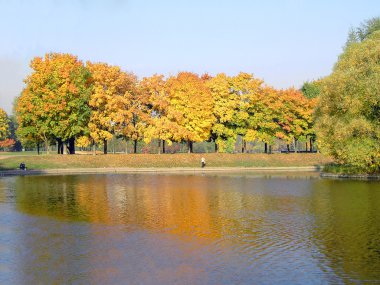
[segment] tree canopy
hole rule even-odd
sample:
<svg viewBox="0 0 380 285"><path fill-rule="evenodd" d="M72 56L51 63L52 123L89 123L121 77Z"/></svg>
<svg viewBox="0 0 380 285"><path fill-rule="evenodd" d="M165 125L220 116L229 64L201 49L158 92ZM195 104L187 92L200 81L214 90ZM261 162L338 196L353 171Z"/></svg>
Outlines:
<svg viewBox="0 0 380 285"><path fill-rule="evenodd" d="M316 81L312 81L310 82L308 81L304 82L304 83L301 88L301 92L303 93L305 97L310 99L315 98L317 98L320 94L321 90L320 89L320 80Z"/></svg>
<svg viewBox="0 0 380 285"><path fill-rule="evenodd" d="M187 72L181 72L176 76L171 77L167 80L169 105L167 117L178 126L177 129L180 133L178 135L181 139L189 142L189 151L192 152L191 145L192 142L199 142L207 140L209 137L214 120L212 109L213 105L213 99L210 91L199 76L193 73Z"/></svg>
<svg viewBox="0 0 380 285"><path fill-rule="evenodd" d="M251 74L242 72L234 76L228 76L222 73L213 77L207 74L200 76L191 72L181 72L168 78L158 74L138 80L134 74L123 71L119 66L112 66L105 63L93 63L88 61L85 65L75 56L69 54L49 53L44 58L36 57L31 62L32 72L25 80L26 86L15 104L18 123L18 134L23 141L33 141L38 146L40 142L45 142L47 148L52 141L57 140L58 144L68 145L72 154L75 139L80 146L85 147L91 144L102 144L107 153L107 142L115 136L134 142L134 152L138 151L136 142L158 140L160 149L162 144L164 152L164 143L187 142L191 153L193 142L214 141L220 152L233 151L238 137L242 137L243 153L246 149L246 142L260 141L270 146L279 138L287 142L304 137L312 133L311 115L313 108L313 99L308 99L299 91L293 89L277 90L266 85L263 80L256 78ZM59 154L64 152L59 145Z"/></svg>
<svg viewBox="0 0 380 285"><path fill-rule="evenodd" d="M41 140L47 144L50 139L57 139L67 142L74 139L87 131L88 121L90 114L90 109L88 105L89 97L91 93L90 74L81 61L75 56L69 54L52 53L46 54L44 58L38 57L33 59L30 66L33 71L25 80L26 86L18 101L16 112L20 129L19 134L22 138Z"/></svg>
<svg viewBox="0 0 380 285"><path fill-rule="evenodd" d="M0 108L0 140L2 140L6 138L9 132L9 121L8 117L6 113L3 109Z"/></svg>
<svg viewBox="0 0 380 285"><path fill-rule="evenodd" d="M324 79L321 88L321 94L316 115L316 127L319 146L322 152L332 156L340 163L351 165L371 172L380 170L380 30L370 35L362 41L350 44L340 56L331 75Z"/></svg>
<svg viewBox="0 0 380 285"><path fill-rule="evenodd" d="M380 17L375 17L370 19L363 22L360 26L356 28L352 28L349 33L348 38L346 43L346 47L353 43L358 43L363 41L368 38L374 33L377 31L380 31Z"/></svg>

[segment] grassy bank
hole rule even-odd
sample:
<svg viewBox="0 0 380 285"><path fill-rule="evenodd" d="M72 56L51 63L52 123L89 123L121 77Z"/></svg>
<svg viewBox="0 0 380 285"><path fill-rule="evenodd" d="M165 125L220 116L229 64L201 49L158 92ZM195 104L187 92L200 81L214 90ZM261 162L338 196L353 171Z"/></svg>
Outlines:
<svg viewBox="0 0 380 285"><path fill-rule="evenodd" d="M305 153L295 154L220 154L213 153L211 154L163 154L159 155L155 154L119 154L97 155L96 156L80 154L72 155L32 155L22 156L9 154L0 158L0 170L10 170L18 168L20 163L24 162L29 169L45 169L68 168L87 168L128 167L140 168L181 167L200 167L201 156L206 158L206 166L213 167L275 167L298 166L318 166L327 164L332 162L332 160L320 154L309 154Z"/></svg>
<svg viewBox="0 0 380 285"><path fill-rule="evenodd" d="M324 168L324 172L334 174L354 175L366 175L371 174L369 175L375 174L379 175L380 173L375 171L372 172L367 169L364 169L350 165L345 165L333 163L327 163Z"/></svg>

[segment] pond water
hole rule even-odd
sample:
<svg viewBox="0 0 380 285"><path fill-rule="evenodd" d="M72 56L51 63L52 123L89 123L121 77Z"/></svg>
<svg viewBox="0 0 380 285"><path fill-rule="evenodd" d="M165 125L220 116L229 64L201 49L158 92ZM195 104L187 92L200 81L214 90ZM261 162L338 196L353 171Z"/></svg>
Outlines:
<svg viewBox="0 0 380 285"><path fill-rule="evenodd" d="M238 173L234 174L177 175L173 174L83 175L9 177L0 179L0 284L328 284L380 284L380 182L328 180L320 179L317 173L293 174L289 173L277 174Z"/></svg>

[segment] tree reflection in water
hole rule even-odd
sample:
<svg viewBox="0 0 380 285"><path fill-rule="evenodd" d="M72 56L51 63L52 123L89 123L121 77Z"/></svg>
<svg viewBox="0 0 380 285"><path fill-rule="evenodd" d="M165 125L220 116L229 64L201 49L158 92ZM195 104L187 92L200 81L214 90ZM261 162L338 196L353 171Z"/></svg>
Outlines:
<svg viewBox="0 0 380 285"><path fill-rule="evenodd" d="M23 282L71 282L70 279L93 283L118 283L126 278L132 283L176 283L175 280L196 284L211 284L246 283L253 279L260 283L281 283L285 282L302 283L314 280L318 283L376 282L380 280L380 212L380 189L378 182L321 180L315 174L298 176L293 174L269 175L246 174L216 175L150 175L133 174L127 175L42 176L9 178L0 182L0 200L9 208L6 213L13 220L9 238L16 238L10 247L15 250L6 257L15 264L23 263L21 277Z"/></svg>

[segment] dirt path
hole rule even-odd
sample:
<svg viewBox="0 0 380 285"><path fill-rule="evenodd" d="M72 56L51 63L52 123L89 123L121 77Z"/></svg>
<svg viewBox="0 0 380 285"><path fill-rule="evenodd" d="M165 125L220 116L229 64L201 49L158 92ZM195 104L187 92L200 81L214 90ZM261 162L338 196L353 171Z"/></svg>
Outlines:
<svg viewBox="0 0 380 285"><path fill-rule="evenodd" d="M6 159L11 157L13 156L5 155L0 155L0 161L2 159Z"/></svg>

